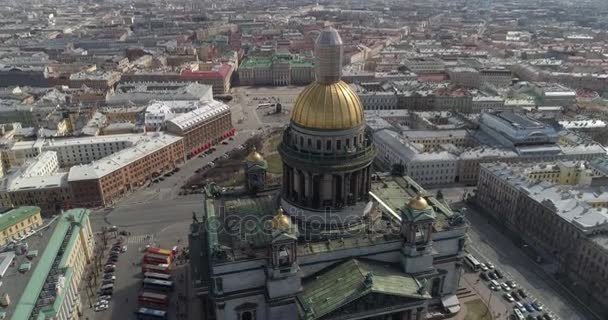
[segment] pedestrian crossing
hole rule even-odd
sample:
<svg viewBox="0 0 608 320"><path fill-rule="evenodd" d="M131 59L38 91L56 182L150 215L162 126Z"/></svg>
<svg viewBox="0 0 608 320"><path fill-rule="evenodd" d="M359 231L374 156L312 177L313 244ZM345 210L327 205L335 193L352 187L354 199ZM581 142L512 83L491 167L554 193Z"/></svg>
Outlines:
<svg viewBox="0 0 608 320"><path fill-rule="evenodd" d="M142 235L137 235L129 236L126 241L127 244L152 244L154 241L154 235L152 234L144 234Z"/></svg>

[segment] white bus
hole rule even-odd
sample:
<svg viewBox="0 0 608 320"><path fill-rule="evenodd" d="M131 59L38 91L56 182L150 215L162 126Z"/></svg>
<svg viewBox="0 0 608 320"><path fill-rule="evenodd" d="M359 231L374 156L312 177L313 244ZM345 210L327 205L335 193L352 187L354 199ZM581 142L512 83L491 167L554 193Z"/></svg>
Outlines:
<svg viewBox="0 0 608 320"><path fill-rule="evenodd" d="M470 254L466 254L464 258L466 264L470 267L472 271L476 272L479 271L481 264L477 259Z"/></svg>

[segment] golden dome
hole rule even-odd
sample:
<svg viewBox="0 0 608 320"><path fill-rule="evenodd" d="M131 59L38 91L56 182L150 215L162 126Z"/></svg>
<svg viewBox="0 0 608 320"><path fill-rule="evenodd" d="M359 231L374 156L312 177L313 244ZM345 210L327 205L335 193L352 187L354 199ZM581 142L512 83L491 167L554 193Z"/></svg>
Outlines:
<svg viewBox="0 0 608 320"><path fill-rule="evenodd" d="M364 114L362 105L356 93L343 80L335 83L325 84L314 82L306 87L300 94L295 102L291 117L291 120L298 125L306 128L319 129L349 129L355 127L364 123Z"/></svg>
<svg viewBox="0 0 608 320"><path fill-rule="evenodd" d="M291 221L289 217L285 214L283 208L278 208L277 213L273 218L271 222L272 228L274 230L290 230L291 228Z"/></svg>
<svg viewBox="0 0 608 320"><path fill-rule="evenodd" d="M259 162L264 160L263 156L258 152L257 152L255 147L253 147L252 152L247 156L246 160L252 162Z"/></svg>
<svg viewBox="0 0 608 320"><path fill-rule="evenodd" d="M408 205L408 207L413 209L416 210L423 210L427 209L428 205L427 201L419 194L418 194L416 198L411 199Z"/></svg>

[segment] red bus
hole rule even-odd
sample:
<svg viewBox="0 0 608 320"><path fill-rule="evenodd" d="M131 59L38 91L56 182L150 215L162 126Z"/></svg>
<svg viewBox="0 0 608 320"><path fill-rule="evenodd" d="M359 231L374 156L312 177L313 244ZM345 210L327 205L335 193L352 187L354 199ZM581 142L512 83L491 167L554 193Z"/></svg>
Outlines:
<svg viewBox="0 0 608 320"><path fill-rule="evenodd" d="M144 255L143 260L144 264L167 264L167 265L171 264L171 256L170 256L159 254L148 253Z"/></svg>
<svg viewBox="0 0 608 320"><path fill-rule="evenodd" d="M157 273L151 272L147 272L145 273L144 274L144 278L147 278L156 279L168 281L171 280L171 275L167 274Z"/></svg>
<svg viewBox="0 0 608 320"><path fill-rule="evenodd" d="M158 265L154 264L144 264L142 267L142 271L143 273L150 272L168 274L170 274L171 270L171 269L170 265L166 264L162 264Z"/></svg>
<svg viewBox="0 0 608 320"><path fill-rule="evenodd" d="M169 298L167 295L158 293L148 292L142 292L138 297L138 303L143 306L152 307L158 309L164 309L168 307L169 303Z"/></svg>
<svg viewBox="0 0 608 320"><path fill-rule="evenodd" d="M170 256L172 260L173 259L175 254L172 250L159 248L160 247L150 247L147 252L150 254L157 254L159 255Z"/></svg>

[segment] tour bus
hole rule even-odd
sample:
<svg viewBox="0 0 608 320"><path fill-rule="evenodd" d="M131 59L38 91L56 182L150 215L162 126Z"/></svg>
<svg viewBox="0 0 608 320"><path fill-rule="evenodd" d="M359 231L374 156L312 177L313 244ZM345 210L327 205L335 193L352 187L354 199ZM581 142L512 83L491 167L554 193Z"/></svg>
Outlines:
<svg viewBox="0 0 608 320"><path fill-rule="evenodd" d="M173 287L173 282L171 281L162 280L147 278L146 277L143 281L143 288L158 291L168 292L172 291Z"/></svg>
<svg viewBox="0 0 608 320"><path fill-rule="evenodd" d="M144 273L144 278L147 278L156 279L168 281L171 279L171 275L167 274L151 272L148 272Z"/></svg>
<svg viewBox="0 0 608 320"><path fill-rule="evenodd" d="M480 269L481 263L474 257L470 254L466 254L464 259L466 264L475 272L479 271Z"/></svg>
<svg viewBox="0 0 608 320"><path fill-rule="evenodd" d="M167 318L167 313L166 311L147 308L142 307L138 309L137 314L137 318L141 320L166 320Z"/></svg>
<svg viewBox="0 0 608 320"><path fill-rule="evenodd" d="M150 272L157 273L170 274L171 272L171 265L165 264L155 265L157 264L144 264L142 267L142 272L145 273Z"/></svg>
<svg viewBox="0 0 608 320"><path fill-rule="evenodd" d="M144 255L143 260L144 264L167 264L167 265L171 264L171 256L159 254L149 253L148 253Z"/></svg>
<svg viewBox="0 0 608 320"><path fill-rule="evenodd" d="M159 248L160 247L150 247L147 251L147 253L151 254L155 254L169 256L173 259L175 254L172 250Z"/></svg>
<svg viewBox="0 0 608 320"><path fill-rule="evenodd" d="M169 298L167 295L158 293L148 292L142 292L138 297L138 301L139 305L151 307L157 309L166 309L169 304Z"/></svg>

